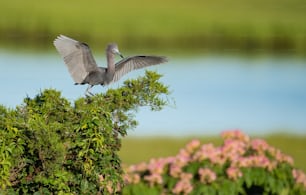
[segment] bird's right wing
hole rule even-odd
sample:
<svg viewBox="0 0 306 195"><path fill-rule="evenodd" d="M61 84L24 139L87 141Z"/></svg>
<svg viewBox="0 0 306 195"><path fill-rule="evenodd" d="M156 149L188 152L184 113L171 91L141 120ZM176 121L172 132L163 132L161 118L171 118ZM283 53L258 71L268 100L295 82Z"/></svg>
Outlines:
<svg viewBox="0 0 306 195"><path fill-rule="evenodd" d="M58 52L59 52L68 68L70 74L75 82L76 83L82 83L83 81L90 71L95 70L97 69L97 65L92 54L90 49L88 45L75 40L70 38L63 35L60 35L54 40L54 44Z"/></svg>

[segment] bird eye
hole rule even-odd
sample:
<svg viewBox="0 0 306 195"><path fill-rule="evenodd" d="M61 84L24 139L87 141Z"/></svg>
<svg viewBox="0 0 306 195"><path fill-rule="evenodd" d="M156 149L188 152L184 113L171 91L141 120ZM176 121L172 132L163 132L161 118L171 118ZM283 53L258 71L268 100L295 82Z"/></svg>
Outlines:
<svg viewBox="0 0 306 195"><path fill-rule="evenodd" d="M113 50L112 48L112 53L116 54L119 53L119 50L115 48Z"/></svg>

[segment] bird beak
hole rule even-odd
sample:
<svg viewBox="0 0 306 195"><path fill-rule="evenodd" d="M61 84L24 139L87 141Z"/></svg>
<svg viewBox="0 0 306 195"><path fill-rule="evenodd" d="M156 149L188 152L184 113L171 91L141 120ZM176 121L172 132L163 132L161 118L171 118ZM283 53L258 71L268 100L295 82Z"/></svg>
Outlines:
<svg viewBox="0 0 306 195"><path fill-rule="evenodd" d="M119 52L118 51L118 55L123 59L124 58L122 54Z"/></svg>
<svg viewBox="0 0 306 195"><path fill-rule="evenodd" d="M122 58L125 58L123 56L118 49L119 48L114 48L112 51L113 53L118 55Z"/></svg>

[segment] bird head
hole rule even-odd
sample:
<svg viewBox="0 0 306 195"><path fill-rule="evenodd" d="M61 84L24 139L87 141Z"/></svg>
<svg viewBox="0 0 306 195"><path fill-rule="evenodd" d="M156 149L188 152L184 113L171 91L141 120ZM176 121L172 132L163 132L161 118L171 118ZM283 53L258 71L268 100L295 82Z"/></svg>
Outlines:
<svg viewBox="0 0 306 195"><path fill-rule="evenodd" d="M118 48L117 44L113 43L111 44L109 44L107 48L107 52L110 52L115 55L118 55L122 58L124 58L122 54L120 52Z"/></svg>

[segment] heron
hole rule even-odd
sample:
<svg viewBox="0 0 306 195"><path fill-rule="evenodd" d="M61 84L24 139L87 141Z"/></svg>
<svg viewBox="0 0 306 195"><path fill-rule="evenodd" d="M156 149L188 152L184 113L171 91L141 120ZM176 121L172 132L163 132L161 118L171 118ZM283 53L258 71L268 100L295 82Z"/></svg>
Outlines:
<svg viewBox="0 0 306 195"><path fill-rule="evenodd" d="M58 35L53 43L56 49L59 53L63 59L68 69L68 70L76 85L79 84L89 84L85 92L85 96L94 95L89 91L93 86L98 85L106 86L119 80L123 76L129 72L138 69L167 62L167 58L163 56L143 55L139 55L128 57L124 57L119 51L118 47L116 43L111 43L107 45L106 50L107 67L99 67L96 62L93 56L89 45L83 42L80 42L64 35ZM115 55L119 55L122 59L116 63L115 60Z"/></svg>

